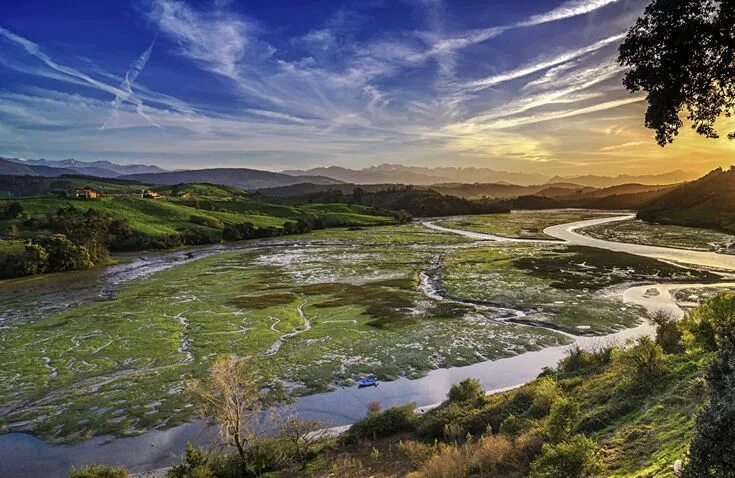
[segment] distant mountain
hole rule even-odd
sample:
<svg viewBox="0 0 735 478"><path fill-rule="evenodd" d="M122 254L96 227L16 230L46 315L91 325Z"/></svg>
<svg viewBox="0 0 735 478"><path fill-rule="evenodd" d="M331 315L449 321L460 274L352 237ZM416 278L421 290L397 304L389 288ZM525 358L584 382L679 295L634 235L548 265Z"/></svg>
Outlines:
<svg viewBox="0 0 735 478"><path fill-rule="evenodd" d="M588 175L584 176L568 177L556 176L547 181L548 184L564 182L568 182L590 187L601 188L605 188L618 185L629 184L656 185L662 185L679 183L698 178L698 174L679 170L670 172L656 175L642 175L638 176L628 175L621 175L614 177Z"/></svg>
<svg viewBox="0 0 735 478"><path fill-rule="evenodd" d="M735 233L735 165L728 170L719 168L696 180L680 186L657 198L642 208L638 214L639 219L667 224L712 228L728 232Z"/></svg>
<svg viewBox="0 0 735 478"><path fill-rule="evenodd" d="M410 185L416 189L430 189L445 195L449 195L469 199L479 199L483 198L498 199L510 199L525 195L532 195L553 187L568 195L585 188L580 185L565 183L550 185L540 185L524 186L502 183L477 183L473 184L453 183L441 183L429 185ZM375 192L398 188L406 188L408 184L396 183L364 184L344 183L334 185L325 185L304 183L264 189L258 191L267 196L287 198L328 191L339 191L343 194L351 194L355 188L359 188L366 192Z"/></svg>
<svg viewBox="0 0 735 478"><path fill-rule="evenodd" d="M147 183L169 185L184 183L209 183L236 187L246 190L254 190L282 186L287 186L302 183L325 184L337 184L341 182L327 177L306 175L302 176L295 176L267 171L239 168L213 168L209 169L164 172L148 174L134 174L122 176L119 178Z"/></svg>
<svg viewBox="0 0 735 478"><path fill-rule="evenodd" d="M651 202L679 186L677 185L653 185L627 184L598 189L588 187L584 188L580 187L576 190L559 188L555 185L542 190L535 194L522 196L510 200L511 207L515 209L541 209L574 208L613 210L639 210Z"/></svg>
<svg viewBox="0 0 735 478"><path fill-rule="evenodd" d="M383 164L358 170L335 166L315 168L307 170L291 170L283 171L284 174L300 176L301 175L312 175L325 176L344 182L356 184L397 184L430 185L440 183L498 183L502 182L519 185L527 185L545 183L549 177L539 174L506 172L483 168L467 168L445 167L430 168L389 164Z"/></svg>
<svg viewBox="0 0 735 478"><path fill-rule="evenodd" d="M15 163L26 166L44 168L50 174L43 174L49 176L64 174L81 174L91 176L111 178L131 174L138 174L163 172L166 170L154 165L146 165L138 164L126 165L114 163L107 161L97 161L89 162L72 159L58 160L34 159L2 158ZM54 169L64 169L65 173L54 174Z"/></svg>
<svg viewBox="0 0 735 478"><path fill-rule="evenodd" d="M53 168L41 165L28 165L12 159L0 157L0 175L21 175L40 176L53 177L60 176L64 174L74 174L77 172L71 169L59 168Z"/></svg>

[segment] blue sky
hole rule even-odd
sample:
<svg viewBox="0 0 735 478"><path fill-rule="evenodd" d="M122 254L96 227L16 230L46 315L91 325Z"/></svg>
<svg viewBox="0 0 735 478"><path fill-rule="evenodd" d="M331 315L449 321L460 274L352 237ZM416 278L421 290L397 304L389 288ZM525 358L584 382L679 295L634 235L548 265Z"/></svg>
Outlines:
<svg viewBox="0 0 735 478"><path fill-rule="evenodd" d="M675 169L702 170L725 163L735 150L727 141L701 141L686 131L674 146L661 150L642 126L644 97L630 94L621 87L622 70L615 61L619 41L647 5L645 0L534 0L280 1L212 1L158 0L108 1L24 0L0 5L0 155L155 163L168 167L242 166L276 170L334 164L357 168L386 162L425 166L479 166L505 170L556 173L644 173Z"/></svg>

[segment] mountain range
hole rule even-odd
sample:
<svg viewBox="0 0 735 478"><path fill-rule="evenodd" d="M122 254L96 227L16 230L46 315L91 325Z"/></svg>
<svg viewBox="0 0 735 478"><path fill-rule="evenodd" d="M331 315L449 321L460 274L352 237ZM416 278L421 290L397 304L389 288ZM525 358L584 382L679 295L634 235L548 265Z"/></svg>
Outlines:
<svg viewBox="0 0 735 478"><path fill-rule="evenodd" d="M265 188L291 185L305 183L324 185L338 184L341 182L331 178L320 176L294 176L267 171L242 168L214 168L208 169L163 172L144 174L135 174L120 176L119 179L125 179L145 183L165 185L171 185L183 183L208 183L236 187L250 191Z"/></svg>
<svg viewBox="0 0 735 478"><path fill-rule="evenodd" d="M505 172L484 168L476 168L438 167L434 168L398 165L394 164L382 164L358 170L336 166L320 167L307 170L287 170L282 172L293 176L310 175L326 176L344 182L358 184L398 183L420 185L430 185L440 183L506 183L524 186L543 183L550 178L541 174Z"/></svg>
<svg viewBox="0 0 735 478"><path fill-rule="evenodd" d="M145 165L139 164L123 165L106 161L100 161L86 162L73 159L55 160L10 158L0 157L0 174L33 175L40 175L50 177L60 176L66 174L77 174L97 177L112 178L132 174L164 172L166 170L154 165Z"/></svg>

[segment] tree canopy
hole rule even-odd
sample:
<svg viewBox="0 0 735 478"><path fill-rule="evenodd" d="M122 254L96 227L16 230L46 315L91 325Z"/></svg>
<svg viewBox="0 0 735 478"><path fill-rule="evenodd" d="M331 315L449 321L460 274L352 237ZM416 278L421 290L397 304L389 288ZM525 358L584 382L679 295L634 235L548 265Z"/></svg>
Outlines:
<svg viewBox="0 0 735 478"><path fill-rule="evenodd" d="M655 130L657 142L662 146L672 143L683 124L681 116L684 109L696 132L709 138L719 138L715 123L722 116L730 117L735 111L735 3L731 0L654 0L646 9L644 14L629 31L626 39L620 48L619 63L630 68L624 79L625 87L632 92L646 91L648 106L645 118L646 127ZM731 132L728 137L735 140L735 132Z"/></svg>

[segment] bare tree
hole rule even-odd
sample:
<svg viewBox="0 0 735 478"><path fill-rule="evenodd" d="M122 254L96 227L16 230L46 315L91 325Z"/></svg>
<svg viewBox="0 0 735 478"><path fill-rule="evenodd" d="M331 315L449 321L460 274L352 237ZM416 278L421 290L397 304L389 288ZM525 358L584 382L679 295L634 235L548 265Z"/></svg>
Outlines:
<svg viewBox="0 0 735 478"><path fill-rule="evenodd" d="M220 438L224 445L235 447L243 461L246 462L246 449L257 440L256 430L265 396L261 392L263 380L257 372L252 358L232 355L225 355L217 358L213 365L209 380L193 380L187 383L187 389L198 401L202 415L215 421L219 427Z"/></svg>

